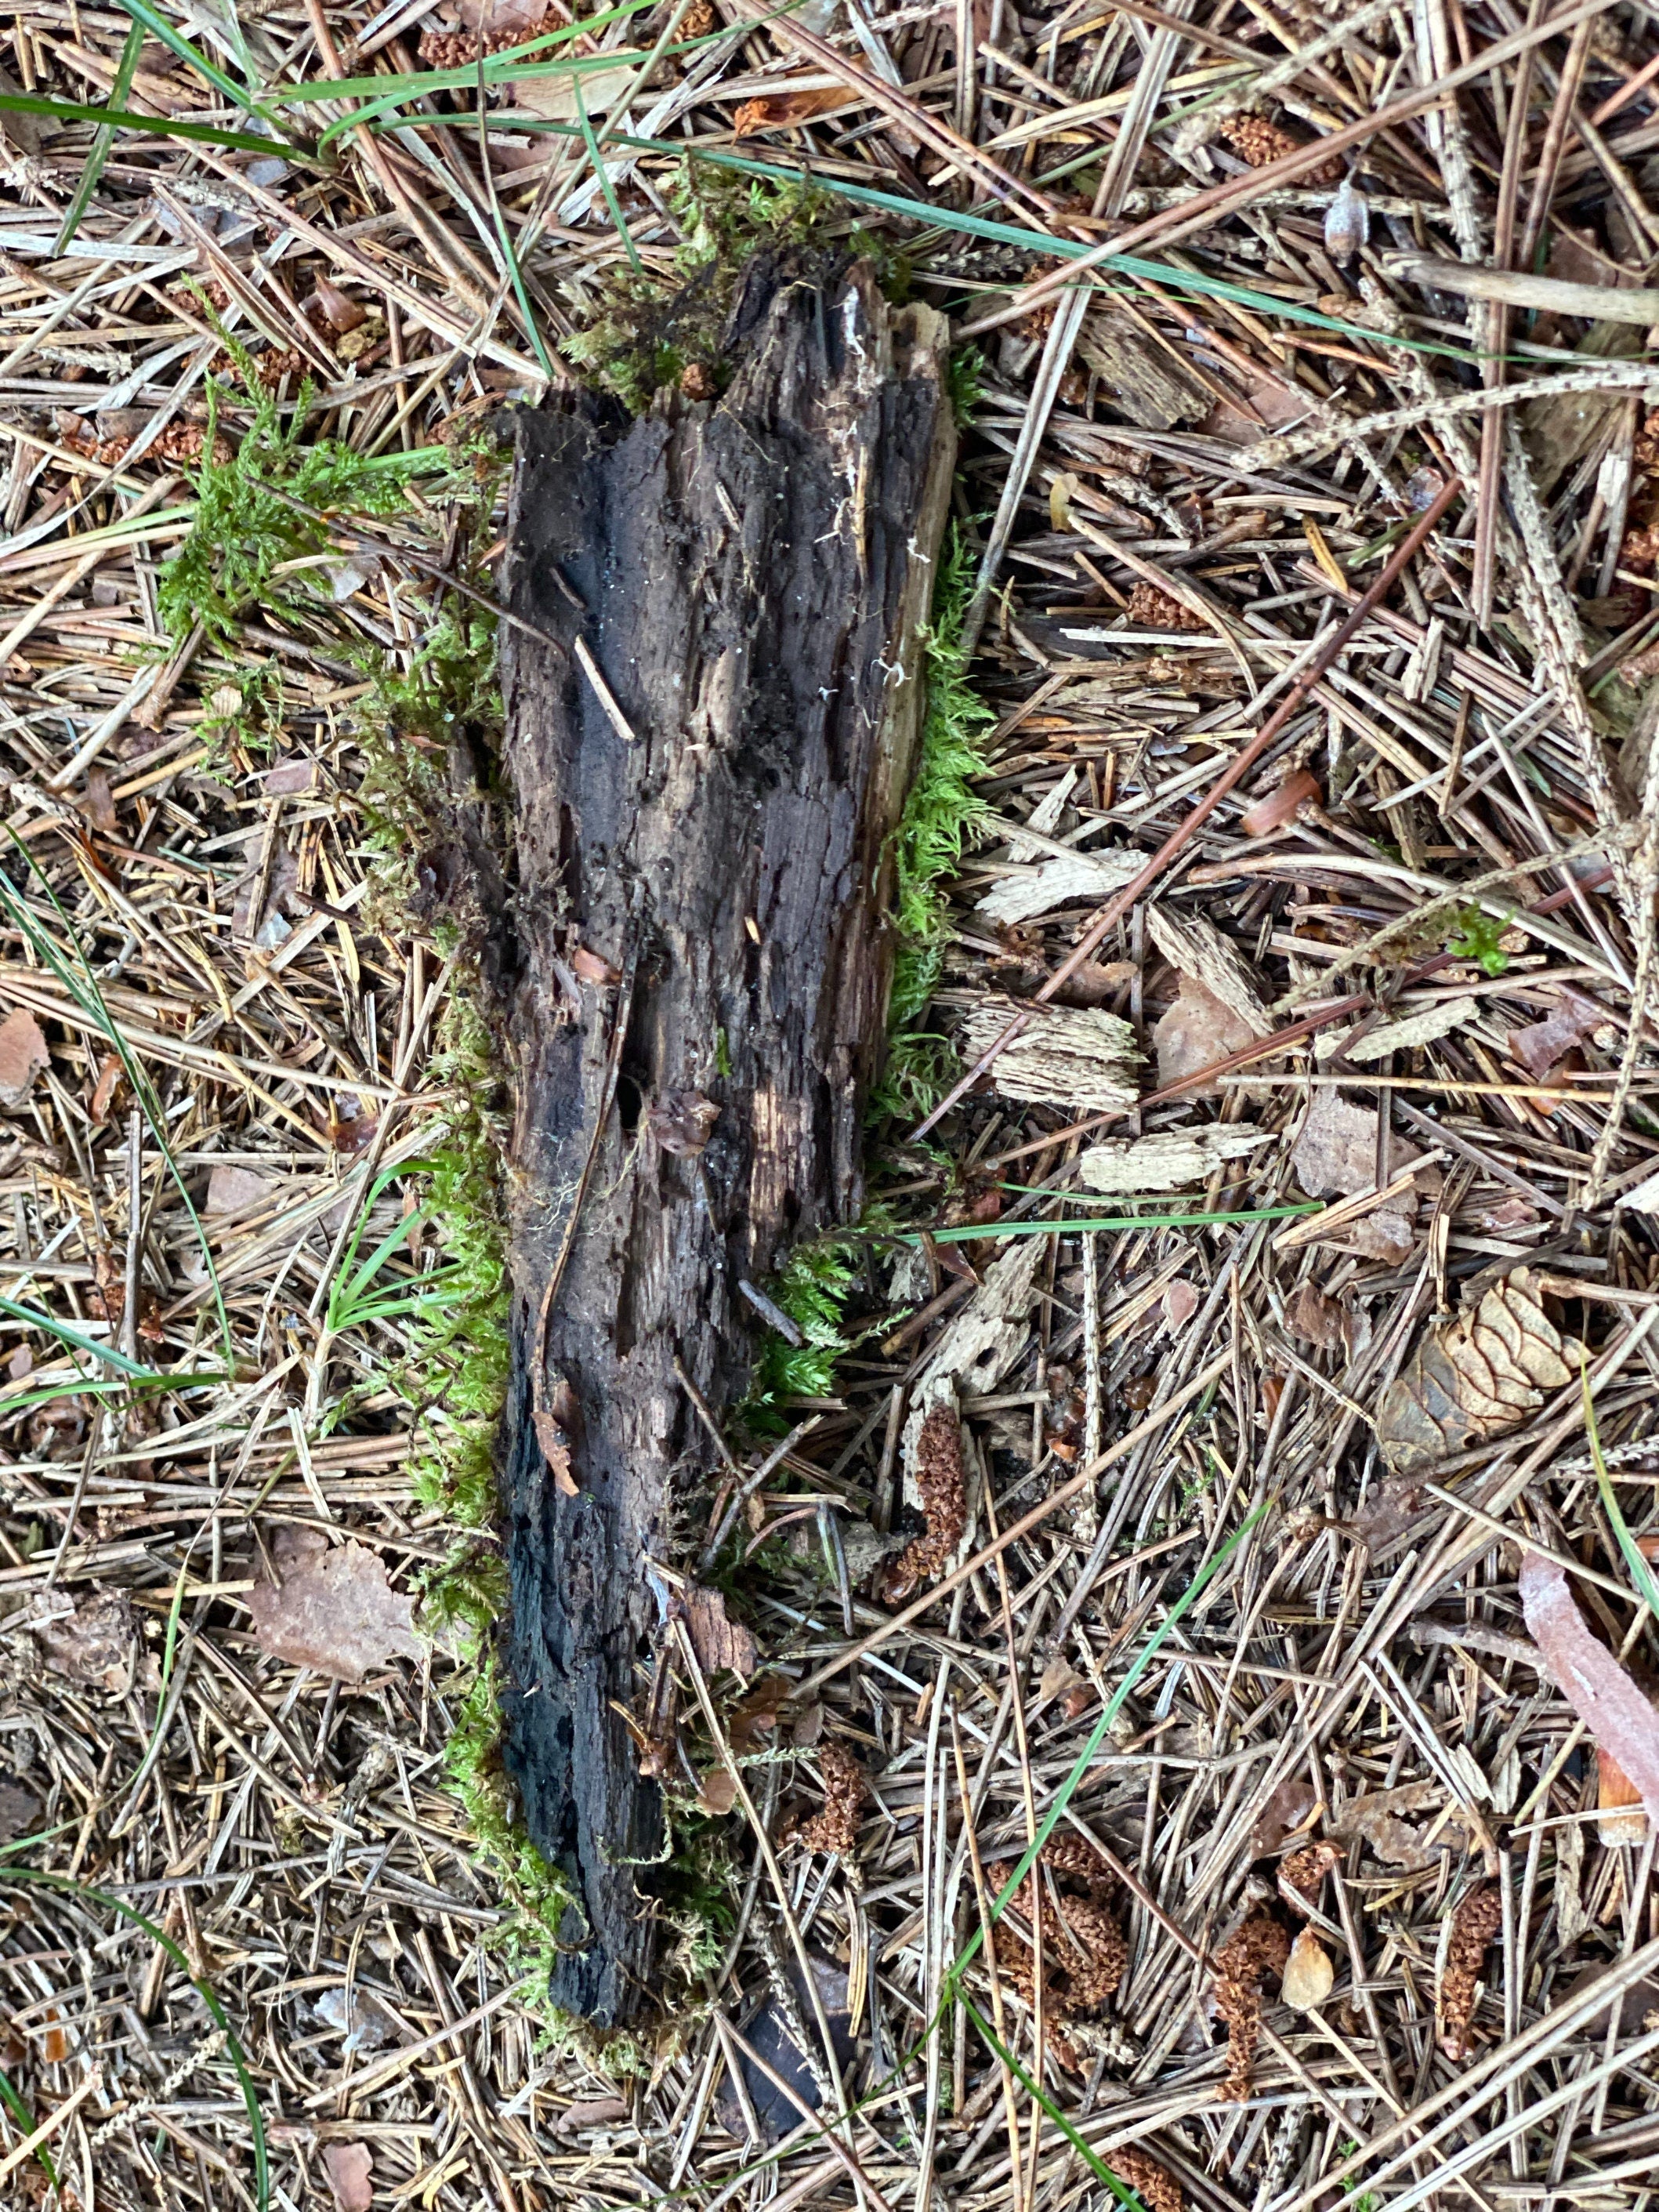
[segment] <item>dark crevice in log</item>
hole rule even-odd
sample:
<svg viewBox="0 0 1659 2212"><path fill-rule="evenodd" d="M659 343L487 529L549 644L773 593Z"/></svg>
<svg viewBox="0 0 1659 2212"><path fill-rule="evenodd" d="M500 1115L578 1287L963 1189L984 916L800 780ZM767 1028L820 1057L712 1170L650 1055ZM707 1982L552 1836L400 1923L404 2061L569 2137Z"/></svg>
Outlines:
<svg viewBox="0 0 1659 2212"><path fill-rule="evenodd" d="M518 1097L509 1177L514 1285L512 1395L504 1425L502 1488L514 1595L507 1635L506 1749L531 1833L581 1900L553 1981L554 2001L607 2026L628 2018L647 1993L665 1829L657 1784L642 1778L623 1717L648 1679L666 1589L647 1571L680 1548L678 1507L706 1486L716 1455L675 1373L677 1361L717 1413L747 1388L755 1321L737 1285L764 1282L796 1240L858 1218L863 1104L882 1051L890 964L890 843L920 738L921 648L954 458L941 319L926 308L890 309L867 267L799 255L759 259L744 274L726 334L727 390L712 404L668 398L637 422L588 395L521 416L510 546L510 605L562 648L506 632L507 773L515 797L515 972L504 1004ZM589 649L630 738L582 671L576 641Z"/></svg>

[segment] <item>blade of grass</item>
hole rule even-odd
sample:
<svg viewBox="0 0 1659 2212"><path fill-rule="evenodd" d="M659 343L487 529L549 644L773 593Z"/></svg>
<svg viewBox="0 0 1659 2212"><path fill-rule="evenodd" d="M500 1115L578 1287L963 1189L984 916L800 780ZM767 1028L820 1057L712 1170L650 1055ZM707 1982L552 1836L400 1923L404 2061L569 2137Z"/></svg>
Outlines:
<svg viewBox="0 0 1659 2212"><path fill-rule="evenodd" d="M0 2070L0 2100L27 2136L33 2134L40 2124L33 2111L3 2070ZM52 2188L58 2187L57 2169L43 2144L36 2149L33 2156L45 2171Z"/></svg>
<svg viewBox="0 0 1659 2212"><path fill-rule="evenodd" d="M240 87L147 0L119 0L123 9L138 25L161 41L173 53L225 96L233 106L261 115L264 112L248 88ZM262 142L270 149L271 141Z"/></svg>
<svg viewBox="0 0 1659 2212"><path fill-rule="evenodd" d="M1258 1209L1171 1213L1157 1212L1089 1218L1044 1219L935 1228L924 1232L880 1232L882 1240L919 1245L924 1233L935 1243L1024 1235L1123 1231L1145 1228L1207 1226L1268 1221L1323 1211L1322 1202L1308 1201ZM1048 1194L1073 1203L1091 1203L1086 1194L1057 1192Z"/></svg>
<svg viewBox="0 0 1659 2212"><path fill-rule="evenodd" d="M635 275L642 274L641 262L623 214L612 179L606 169L581 94L580 80L574 80L572 88L580 131L609 214Z"/></svg>
<svg viewBox="0 0 1659 2212"><path fill-rule="evenodd" d="M66 121L88 121L113 129L132 130L159 137L181 138L233 149L267 153L281 152L283 159L313 167L317 166L306 149L284 140L237 131L177 118L158 116L32 94L0 93L0 112Z"/></svg>
<svg viewBox="0 0 1659 2212"><path fill-rule="evenodd" d="M1622 1514L1602 1452L1587 1365L1581 1350L1581 1379L1588 1437L1601 1500L1638 1592L1656 1621L1659 1621L1659 1587Z"/></svg>
<svg viewBox="0 0 1659 2212"><path fill-rule="evenodd" d="M75 236L104 171L113 141L113 130L106 125L98 131L70 206L67 211L54 246L55 255L62 256ZM110 106L120 110L129 95L145 33L142 23L133 22L118 59L109 95Z"/></svg>
<svg viewBox="0 0 1659 2212"><path fill-rule="evenodd" d="M1171 1632L1267 1511L1273 1500L1268 1498L1258 1504L1193 1579L1159 1625L1142 1645L1115 1691L1106 1702L1084 1747L1002 1891L991 1905L989 1917L994 1923L1007 1907L1092 1765L1101 1745L1133 1688ZM975 1929L946 1975L939 2008L927 2032L935 2032L950 2002L960 1994L961 1978L983 1944L983 1929Z"/></svg>
<svg viewBox="0 0 1659 2212"><path fill-rule="evenodd" d="M254 2152L256 2212L269 2212L271 2197L269 2149L262 2111L244 2050L212 1985L195 1976L182 1949L161 1927L118 1898L70 1877L40 1870L0 1866L0 1881L48 1887L84 1899L125 1919L155 1942L189 1981L225 2038L227 2052L240 2084L248 2116Z"/></svg>
<svg viewBox="0 0 1659 2212"><path fill-rule="evenodd" d="M481 53L477 79L478 155L480 167L486 185L493 222L508 276L531 345L550 384L556 380L556 370L539 330L523 277L520 264L501 207L489 152L485 85Z"/></svg>
<svg viewBox="0 0 1659 2212"><path fill-rule="evenodd" d="M157 1370L131 1360L117 1350L86 1337L41 1310L0 1296L0 1315L44 1329L70 1347L100 1359L127 1377L171 1383L173 1378L161 1375ZM77 1385L74 1395L84 1386Z"/></svg>
<svg viewBox="0 0 1659 2212"><path fill-rule="evenodd" d="M1123 2184L1082 2136L1064 2112L1052 2100L991 2028L970 2000L960 1999L965 2013L994 2056L998 2057L1062 2134L1095 2175L1130 2212L1144 2212L1139 2196Z"/></svg>

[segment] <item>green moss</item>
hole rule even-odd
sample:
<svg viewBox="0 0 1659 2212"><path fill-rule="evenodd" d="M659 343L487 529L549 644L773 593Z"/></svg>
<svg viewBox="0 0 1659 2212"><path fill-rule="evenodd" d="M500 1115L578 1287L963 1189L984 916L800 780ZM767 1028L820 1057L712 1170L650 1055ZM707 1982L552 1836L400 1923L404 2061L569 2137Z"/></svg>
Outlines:
<svg viewBox="0 0 1659 2212"><path fill-rule="evenodd" d="M769 1287L770 1298L795 1322L805 1341L797 1347L776 1332L769 1333L763 1344L746 1410L751 1418L764 1418L780 1398L829 1395L834 1389L836 1363L853 1342L844 1330L844 1310L850 1293L862 1276L859 1247L842 1239L825 1238L803 1243L793 1252Z"/></svg>
<svg viewBox="0 0 1659 2212"><path fill-rule="evenodd" d="M1448 938L1445 949L1459 959L1474 961L1489 977L1496 977L1506 972L1510 957L1502 948L1501 940L1510 927L1509 920L1491 916L1477 905L1470 903L1456 914L1454 931Z"/></svg>
<svg viewBox="0 0 1659 2212"><path fill-rule="evenodd" d="M390 514L404 505L404 482L417 465L407 455L368 459L338 440L301 437L312 393L305 385L286 426L274 398L263 388L250 357L233 337L221 331L252 408L252 418L228 459L214 458L221 408L234 395L212 378L207 381L208 414L204 456L196 474L197 511L188 537L157 577L157 609L172 642L179 644L202 622L210 644L224 650L236 646L238 623L255 606L295 621L327 601L326 569L319 565L288 571L286 564L338 552L330 525L315 515Z"/></svg>
<svg viewBox="0 0 1659 2212"><path fill-rule="evenodd" d="M927 1109L949 1081L955 1058L945 1041L922 1028L922 1018L939 982L950 928L944 881L959 870L963 858L994 811L975 787L988 772L983 739L995 716L969 684L962 623L973 588L973 552L954 526L945 547L925 649L926 705L917 773L896 832L895 916L898 940L890 1010L891 1031L887 1075L871 1103L875 1115Z"/></svg>
<svg viewBox="0 0 1659 2212"><path fill-rule="evenodd" d="M562 351L584 376L637 414L647 410L657 390L679 383L688 368L701 368L719 386L724 380L720 349L732 297L742 268L757 250L789 245L812 246L842 241L852 253L873 260L883 289L896 300L908 288L908 264L886 241L854 226L832 195L811 183L750 179L688 156L665 195L682 234L670 279L635 270L617 270L607 277L583 329L564 342Z"/></svg>

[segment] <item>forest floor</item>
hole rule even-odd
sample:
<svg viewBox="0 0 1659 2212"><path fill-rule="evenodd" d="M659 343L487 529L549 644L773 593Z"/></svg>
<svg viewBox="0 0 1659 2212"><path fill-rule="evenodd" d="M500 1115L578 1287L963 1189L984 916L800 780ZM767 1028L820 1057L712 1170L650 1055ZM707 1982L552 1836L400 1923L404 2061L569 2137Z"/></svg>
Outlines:
<svg viewBox="0 0 1659 2212"><path fill-rule="evenodd" d="M1009 0L641 0L573 21L561 2L34 1L0 32L0 689L7 839L0 892L0 2203L112 2209L802 2205L1044 2212L1132 2187L1149 2212L1642 2205L1659 2146L1657 1814L1659 1067L1652 988L1659 860L1659 33L1646 5L1117 0L1018 14ZM504 1374L498 1171L511 1099L468 988L478 943L434 855L451 750L493 741L493 594L506 524L501 410L582 375L635 405L719 391L719 300L744 253L784 239L848 245L955 319L963 444L921 780L907 826L893 1070L871 1136L867 1233L804 1254L775 1290L807 1342L769 1347L722 1581L735 1629L678 1741L669 2016L605 2049L544 2014L559 1885L517 1833L493 1744L491 1425ZM654 308L689 281L703 304L672 325Z"/></svg>

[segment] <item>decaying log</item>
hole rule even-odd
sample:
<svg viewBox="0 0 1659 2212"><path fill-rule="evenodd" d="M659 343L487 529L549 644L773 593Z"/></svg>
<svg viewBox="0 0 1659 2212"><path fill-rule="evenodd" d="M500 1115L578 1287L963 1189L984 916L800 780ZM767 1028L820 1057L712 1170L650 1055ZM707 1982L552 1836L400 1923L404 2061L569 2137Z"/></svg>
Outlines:
<svg viewBox="0 0 1659 2212"><path fill-rule="evenodd" d="M723 396L695 404L673 393L636 422L589 395L522 416L510 542L506 767L516 803L515 959L507 1022L518 1096L510 1171L514 1384L504 1429L503 1495L513 1588L506 1642L507 1757L531 1836L564 1873L581 1908L565 1916L553 2000L605 2026L628 2018L646 1995L665 1833L657 1783L644 1777L623 1714L643 1705L668 1589L649 1570L681 1552L675 1510L719 1462L677 1368L717 1415L748 1387L757 1319L738 1285L762 1286L797 1239L858 1216L862 1106L882 1050L890 961L891 840L920 739L921 650L955 457L942 319L927 308L890 309L867 267L796 255L752 264L731 310Z"/></svg>

